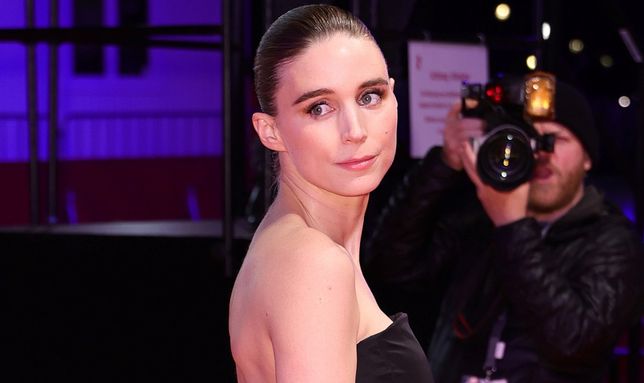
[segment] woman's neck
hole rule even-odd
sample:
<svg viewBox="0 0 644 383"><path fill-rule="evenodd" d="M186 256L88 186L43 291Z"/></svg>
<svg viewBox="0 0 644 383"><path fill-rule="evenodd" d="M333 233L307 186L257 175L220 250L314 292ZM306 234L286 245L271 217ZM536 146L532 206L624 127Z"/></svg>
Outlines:
<svg viewBox="0 0 644 383"><path fill-rule="evenodd" d="M338 195L303 182L286 177L281 177L279 184L279 190L275 202L275 207L287 213L300 215L308 226L326 234L334 241L343 247L357 258L359 254L359 246L368 199L369 195L353 196L349 197Z"/></svg>

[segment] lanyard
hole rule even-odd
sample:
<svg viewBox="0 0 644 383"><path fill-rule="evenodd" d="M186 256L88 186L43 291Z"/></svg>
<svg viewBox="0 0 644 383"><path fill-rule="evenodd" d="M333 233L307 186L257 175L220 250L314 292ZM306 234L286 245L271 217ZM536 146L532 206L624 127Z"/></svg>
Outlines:
<svg viewBox="0 0 644 383"><path fill-rule="evenodd" d="M485 381L489 381L491 376L496 370L496 352L500 339L501 334L505 326L507 316L505 311L500 314L495 323L490 336L485 360L483 367L483 369L486 375ZM498 358L501 359L502 357Z"/></svg>

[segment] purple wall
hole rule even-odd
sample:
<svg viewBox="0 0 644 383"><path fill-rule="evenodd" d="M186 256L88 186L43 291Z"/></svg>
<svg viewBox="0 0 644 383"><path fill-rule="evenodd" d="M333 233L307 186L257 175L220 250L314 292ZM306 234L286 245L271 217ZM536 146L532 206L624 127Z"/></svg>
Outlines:
<svg viewBox="0 0 644 383"><path fill-rule="evenodd" d="M59 116L56 208L57 216L53 221L47 216L48 100L49 53L47 44L38 44L36 49L39 123L39 222L75 223L118 220L211 219L221 216L222 92L222 53L216 50L201 50L150 48L145 68L139 75L126 75L119 72L119 46L103 47L103 73L96 75L80 75L74 72L74 47L70 44L61 45L59 51ZM0 225L21 225L30 223L30 197L27 110L26 48L18 43L0 43L0 178L6 186L0 193ZM221 21L221 2L217 0L148 0L148 25L219 25ZM25 28L25 0L1 0L0 5L0 28ZM117 26L118 0L103 0L103 26ZM49 27L49 0L35 0L38 27ZM60 0L60 27L72 27L72 0ZM217 37L189 36L186 40L217 41Z"/></svg>
<svg viewBox="0 0 644 383"><path fill-rule="evenodd" d="M118 48L110 45L104 48L104 74L97 76L79 76L73 72L73 50L70 43L60 46L59 95L59 153L62 160L149 157L221 155L222 55L217 51L153 48L149 50L148 66L140 76L126 76L118 73ZM27 161L26 88L26 49L18 43L2 43L0 49L0 162ZM149 0L149 26L172 25L219 24L221 20L221 6L219 0ZM40 153L41 159L46 158L48 52L46 44L38 44L37 51L39 112L41 116ZM24 1L9 0L0 2L0 28L19 28L24 26ZM104 26L117 26L117 0L104 0ZM37 27L48 27L49 0L36 0ZM72 0L60 0L60 27L70 27L72 18Z"/></svg>

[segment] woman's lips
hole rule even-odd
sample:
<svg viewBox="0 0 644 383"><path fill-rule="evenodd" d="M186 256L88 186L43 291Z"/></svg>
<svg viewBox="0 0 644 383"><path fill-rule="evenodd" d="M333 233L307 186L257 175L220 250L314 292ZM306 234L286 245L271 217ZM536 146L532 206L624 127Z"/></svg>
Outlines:
<svg viewBox="0 0 644 383"><path fill-rule="evenodd" d="M352 159L338 163L342 167L349 170L363 170L368 168L375 162L376 156L366 156L358 158Z"/></svg>

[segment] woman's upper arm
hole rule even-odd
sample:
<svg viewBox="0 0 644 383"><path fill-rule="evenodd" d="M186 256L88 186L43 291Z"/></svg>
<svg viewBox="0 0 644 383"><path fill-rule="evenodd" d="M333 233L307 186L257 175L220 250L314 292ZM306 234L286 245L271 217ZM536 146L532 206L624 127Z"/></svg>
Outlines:
<svg viewBox="0 0 644 383"><path fill-rule="evenodd" d="M353 264L346 252L332 243L314 238L309 238L304 244L285 257L285 262L281 262L282 276L271 288L273 295L266 313L275 361L276 377L278 382L355 382L356 360L356 344L359 316L355 287L355 277Z"/></svg>

